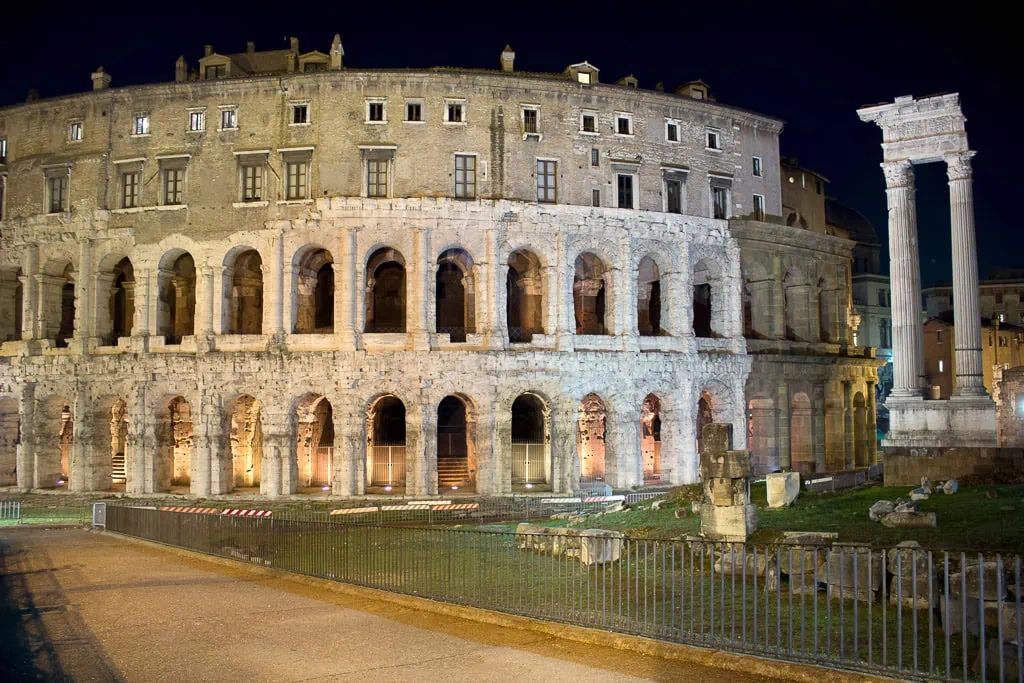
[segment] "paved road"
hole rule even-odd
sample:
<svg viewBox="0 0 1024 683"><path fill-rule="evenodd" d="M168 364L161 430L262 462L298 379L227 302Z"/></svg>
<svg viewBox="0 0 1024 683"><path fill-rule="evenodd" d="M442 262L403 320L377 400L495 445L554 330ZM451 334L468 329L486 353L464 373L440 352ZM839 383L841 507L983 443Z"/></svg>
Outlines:
<svg viewBox="0 0 1024 683"><path fill-rule="evenodd" d="M611 681L676 680L751 683L761 678L564 641L535 633L470 622L317 589L284 579L271 578L78 529L0 528L0 680L173 682L212 681L488 681Z"/></svg>

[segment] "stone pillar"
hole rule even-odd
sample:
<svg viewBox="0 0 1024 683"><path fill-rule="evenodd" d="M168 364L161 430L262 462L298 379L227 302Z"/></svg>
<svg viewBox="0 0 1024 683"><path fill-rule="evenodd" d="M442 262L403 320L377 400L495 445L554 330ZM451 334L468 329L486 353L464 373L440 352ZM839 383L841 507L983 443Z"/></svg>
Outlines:
<svg viewBox="0 0 1024 683"><path fill-rule="evenodd" d="M166 283L168 287L174 275L174 271L160 268L149 271L147 280L146 307L148 322L147 327L151 336L159 336L160 316L160 296L161 285ZM168 331L173 333L173 329Z"/></svg>
<svg viewBox="0 0 1024 683"><path fill-rule="evenodd" d="M955 330L955 363L956 373L954 391L955 396L987 396L984 384L980 321L979 289L973 202L971 160L976 152L967 152L945 157L950 195L953 269L953 299Z"/></svg>
<svg viewBox="0 0 1024 683"><path fill-rule="evenodd" d="M144 467L146 451L156 449L159 444L146 442L147 418L156 420L159 416L154 415L150 416L146 406L145 385L141 383L135 390L132 402L128 407L131 417L128 423L128 431L126 439L125 460L126 483L125 490L127 494L134 495L146 492L144 487L145 481Z"/></svg>
<svg viewBox="0 0 1024 683"><path fill-rule="evenodd" d="M561 351L573 351L576 330L574 304L574 266L563 263L559 266L551 266L559 272L555 278L556 284L553 289L553 298L557 299L558 304L557 319L557 348ZM564 249L559 251L561 256L565 254Z"/></svg>
<svg viewBox="0 0 1024 683"><path fill-rule="evenodd" d="M38 429L35 424L35 384L26 383L22 387L22 391L19 401L19 435L16 453L17 485L20 489L30 489L35 487L34 475L35 447L37 440Z"/></svg>
<svg viewBox="0 0 1024 683"><path fill-rule="evenodd" d="M87 238L79 241L79 269L75 279L75 304L74 339L78 345L77 351L83 353L87 351L89 339L92 333L91 317L93 309L94 292L95 286L92 253L92 241Z"/></svg>
<svg viewBox="0 0 1024 683"><path fill-rule="evenodd" d="M778 418L776 432L778 456L778 464L782 472L792 470L790 439L790 400L787 382L780 382L777 389L776 402L776 409Z"/></svg>
<svg viewBox="0 0 1024 683"><path fill-rule="evenodd" d="M195 333L197 338L207 338L213 335L214 305L215 296L214 281L214 269L207 266L197 267L197 276Z"/></svg>
<svg viewBox="0 0 1024 683"><path fill-rule="evenodd" d="M73 421L73 439L70 462L70 491L76 493L92 491L92 475L91 458L93 454L94 428L94 417L91 404L82 394L76 392L72 407Z"/></svg>
<svg viewBox="0 0 1024 683"><path fill-rule="evenodd" d="M823 472L827 470L826 455L826 421L825 411L826 407L824 386L816 384L813 388L812 405L812 448L816 472Z"/></svg>
<svg viewBox="0 0 1024 683"><path fill-rule="evenodd" d="M263 448L260 478L260 493L265 496L276 497L295 493L297 489L298 475L295 439L292 434L289 416L281 414L268 413L262 405L260 414Z"/></svg>
<svg viewBox="0 0 1024 683"><path fill-rule="evenodd" d="M508 265L500 261L499 233L497 228L489 227L486 236L486 262L482 264L486 283L481 298L480 315L477 321L484 321L483 326L480 330L486 334L486 344L488 348L503 349L508 339L506 312L507 301L506 282Z"/></svg>
<svg viewBox="0 0 1024 683"><path fill-rule="evenodd" d="M342 496L364 495L366 485L363 425L365 424L364 416L352 409L349 404L340 401L331 405L343 406L333 412L334 422L335 446L332 479L332 494Z"/></svg>
<svg viewBox="0 0 1024 683"><path fill-rule="evenodd" d="M883 162L888 198L892 314L894 385L891 395L895 398L920 397L924 380L920 280L913 167L909 161Z"/></svg>
<svg viewBox="0 0 1024 683"><path fill-rule="evenodd" d="M876 382L872 381L868 381L866 385L867 397L866 414L867 445L868 451L867 455L869 464L877 464L877 418L876 395Z"/></svg>
<svg viewBox="0 0 1024 683"><path fill-rule="evenodd" d="M271 244L271 255L269 273L269 305L266 307L270 318L265 317L263 333L269 335L280 337L284 334L284 299L285 295L283 253L283 234L278 231ZM267 290L265 286L264 290L265 294Z"/></svg>
<svg viewBox="0 0 1024 683"><path fill-rule="evenodd" d="M428 321L431 298L428 292L431 290L430 275L432 271L430 229L419 227L414 229L414 259L412 277L408 278L407 295L407 326L409 347L414 350L429 350L430 345Z"/></svg>
<svg viewBox="0 0 1024 683"><path fill-rule="evenodd" d="M201 429L206 437L205 441L209 451L210 495L226 494L234 488L232 455L230 447L230 416L224 414L226 407L222 405L220 397L205 390L201 396ZM194 431L196 418L193 413L193 425Z"/></svg>
<svg viewBox="0 0 1024 683"><path fill-rule="evenodd" d="M345 350L355 350L357 335L356 331L357 275L356 259L357 253L356 230L352 228L344 228L340 237L341 247L341 261L335 268L335 328L341 348Z"/></svg>
<svg viewBox="0 0 1024 683"><path fill-rule="evenodd" d="M786 323L785 296L783 288L784 273L780 255L776 254L772 258L773 270L773 277L771 281L771 302L770 306L771 316L771 337L777 339L786 339Z"/></svg>
<svg viewBox="0 0 1024 683"><path fill-rule="evenodd" d="M132 337L141 339L148 338L151 334L151 320L156 315L151 315L150 300L151 281L154 273L147 269L139 268L134 271L136 282L135 289L134 316L133 320Z"/></svg>
<svg viewBox="0 0 1024 683"><path fill-rule="evenodd" d="M561 493L567 493L579 490L580 476L580 460L577 452L576 439L578 416L578 406L571 400L563 398L555 407L552 413L552 431L550 444L552 453L553 469L557 469L560 476L553 484L553 491Z"/></svg>
<svg viewBox="0 0 1024 683"><path fill-rule="evenodd" d="M97 344L102 344L105 336L113 332L113 320L111 314L110 306L113 295L113 287L114 277L113 273L101 273L96 274L94 280L95 284L90 313L90 338L97 339ZM116 345L116 338L112 338L115 345Z"/></svg>
<svg viewBox="0 0 1024 683"><path fill-rule="evenodd" d="M511 402L506 409L498 401L488 406L478 406L477 409L489 413L485 420L483 413L477 425L479 434L490 431L490 450L484 450L477 446L477 492L481 495L500 495L504 493L511 493Z"/></svg>
<svg viewBox="0 0 1024 683"><path fill-rule="evenodd" d="M606 481L615 488L632 488L643 484L643 464L641 454L640 434L639 430L640 412L638 405L619 405L614 408L614 414L609 415L614 418L608 421L610 425L606 424L606 430L610 427L612 439L608 439L606 433L606 443L610 442L612 446L611 453L606 449L605 461Z"/></svg>
<svg viewBox="0 0 1024 683"><path fill-rule="evenodd" d="M436 412L428 405L417 406L416 416L411 416L407 411L406 442L406 494L413 496L437 495L437 473L436 440L437 421Z"/></svg>
<svg viewBox="0 0 1024 683"><path fill-rule="evenodd" d="M28 340L38 338L39 325L38 318L39 307L38 302L40 295L37 276L39 269L39 260L38 245L30 245L26 249L23 265L23 275L18 278L22 284L22 340Z"/></svg>
<svg viewBox="0 0 1024 683"><path fill-rule="evenodd" d="M846 380L842 381L843 389L844 425L843 444L844 442L844 469L852 469L856 466L855 453L856 436L854 426L853 385L852 381Z"/></svg>

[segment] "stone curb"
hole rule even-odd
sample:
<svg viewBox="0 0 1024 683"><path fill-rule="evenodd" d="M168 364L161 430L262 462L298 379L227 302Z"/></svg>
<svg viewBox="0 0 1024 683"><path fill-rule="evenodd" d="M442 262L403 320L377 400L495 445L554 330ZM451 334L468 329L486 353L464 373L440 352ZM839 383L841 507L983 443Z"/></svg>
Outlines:
<svg viewBox="0 0 1024 683"><path fill-rule="evenodd" d="M363 599L369 598L407 608L501 627L534 632L565 640L637 653L662 659L802 683L866 683L901 680L884 676L839 670L808 664L781 661L635 636L507 614L484 609L440 602L426 598L405 595L297 574L278 569L260 566L124 535L109 530L100 533L125 541L161 550L172 554L223 566L244 569L252 573L282 579Z"/></svg>

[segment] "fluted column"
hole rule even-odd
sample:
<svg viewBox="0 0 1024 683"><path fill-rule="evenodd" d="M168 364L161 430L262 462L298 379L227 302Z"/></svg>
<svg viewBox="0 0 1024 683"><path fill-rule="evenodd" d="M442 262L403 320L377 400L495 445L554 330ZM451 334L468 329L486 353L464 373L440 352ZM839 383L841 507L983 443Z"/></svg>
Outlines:
<svg viewBox="0 0 1024 683"><path fill-rule="evenodd" d="M853 469L856 465L855 451L856 439L854 424L853 387L853 383L847 380L843 382L844 430L844 469Z"/></svg>
<svg viewBox="0 0 1024 683"><path fill-rule="evenodd" d="M507 275L507 265L499 261L499 237L497 228L492 227L487 230L486 239L486 263L482 264L485 274L486 284L478 318L478 330L485 333L488 348L503 349L508 337L506 314L506 297L505 286Z"/></svg>
<svg viewBox="0 0 1024 683"><path fill-rule="evenodd" d="M919 397L924 382L920 281L913 167L909 161L895 161L882 163L886 181L888 203L892 309L894 383L892 397L897 398Z"/></svg>
<svg viewBox="0 0 1024 683"><path fill-rule="evenodd" d="M955 365L956 371L954 396L987 396L984 384L980 321L979 289L973 202L971 159L975 153L968 152L945 157L950 195L953 271L953 299L955 330Z"/></svg>

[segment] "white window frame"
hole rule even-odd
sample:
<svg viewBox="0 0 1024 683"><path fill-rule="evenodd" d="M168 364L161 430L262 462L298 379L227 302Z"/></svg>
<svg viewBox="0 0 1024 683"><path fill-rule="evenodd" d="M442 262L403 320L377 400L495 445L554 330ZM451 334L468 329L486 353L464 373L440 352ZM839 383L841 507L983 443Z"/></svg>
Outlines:
<svg viewBox="0 0 1024 683"><path fill-rule="evenodd" d="M224 132L229 131L235 131L239 130L239 105L220 105L218 108L218 131ZM224 127L224 120L225 112L233 112L234 126L229 128Z"/></svg>
<svg viewBox="0 0 1024 683"><path fill-rule="evenodd" d="M752 215L755 220L764 221L766 216L765 203L765 196L762 194L754 193L752 201ZM760 211L760 216L757 215Z"/></svg>
<svg viewBox="0 0 1024 683"><path fill-rule="evenodd" d="M117 205L119 211L138 211L143 207L143 194L145 175L145 158L139 158L115 160L113 163L116 170ZM131 207L125 207L124 202L124 175L133 174L138 175L136 186L136 203Z"/></svg>
<svg viewBox="0 0 1024 683"><path fill-rule="evenodd" d="M671 144L681 144L681 127L679 119L667 118L665 120L665 141ZM669 131L671 127L674 127L676 132L676 137L673 141L669 135Z"/></svg>
<svg viewBox="0 0 1024 683"><path fill-rule="evenodd" d="M260 152L247 154L235 154L238 171L238 203L248 205L266 205L269 199L267 169L267 154ZM256 169L260 177L260 199L246 199L246 171L249 167ZM307 187L308 185L308 170L307 172Z"/></svg>
<svg viewBox="0 0 1024 683"><path fill-rule="evenodd" d="M388 121L387 97L369 97L365 99L364 116L364 123L368 125L386 125ZM381 115L383 117L379 120L371 120L370 116L371 106L376 104L381 105Z"/></svg>
<svg viewBox="0 0 1024 683"><path fill-rule="evenodd" d="M81 142L84 138L84 123L82 119L74 119L69 122L68 127L68 141L72 143Z"/></svg>
<svg viewBox="0 0 1024 683"><path fill-rule="evenodd" d="M426 123L426 113L425 100L422 98L406 98L404 102L403 115L403 119L404 123L417 125ZM409 105L419 105L420 116L420 120L410 120L408 117Z"/></svg>
<svg viewBox="0 0 1024 683"><path fill-rule="evenodd" d="M763 178L763 161L761 157L757 156L752 156L752 167L751 169L752 177Z"/></svg>
<svg viewBox="0 0 1024 683"><path fill-rule="evenodd" d="M44 173L44 214L52 215L56 214L67 213L70 211L71 198L70 191L70 184L71 166L66 164L62 164L54 166L43 166L42 169ZM62 203L60 211L53 211L51 202L52 188L52 182L56 180L64 180L64 185L62 195Z"/></svg>
<svg viewBox="0 0 1024 683"><path fill-rule="evenodd" d="M534 195L536 203L545 204L558 204L561 192L561 184L559 178L561 163L558 158L548 157L536 157L534 163L535 174L534 175ZM537 183L536 170L537 162L554 163L554 198L550 201L544 200L543 202L536 194L536 190L539 189Z"/></svg>
<svg viewBox="0 0 1024 683"><path fill-rule="evenodd" d="M192 108L187 110L188 116L186 131L190 133L204 133L206 129L207 119L205 106L202 108ZM200 127L196 128L192 128L193 116L199 115Z"/></svg>
<svg viewBox="0 0 1024 683"><path fill-rule="evenodd" d="M580 111L579 124L579 133L583 135L594 136L600 136L600 121L599 112L596 110L585 109ZM593 117L594 121L594 131L588 131L584 129L584 118L588 116Z"/></svg>
<svg viewBox="0 0 1024 683"><path fill-rule="evenodd" d="M709 151L722 152L722 144L721 129L713 127L706 127L705 132L705 149ZM717 146L711 146L711 141L713 135Z"/></svg>
<svg viewBox="0 0 1024 683"><path fill-rule="evenodd" d="M468 122L468 107L466 98L444 98L443 121L444 125L453 126L466 126ZM449 118L449 108L453 105L457 105L461 107L461 121L451 121Z"/></svg>
<svg viewBox="0 0 1024 683"><path fill-rule="evenodd" d="M944 371L944 360L939 358L938 363L938 373L943 375Z"/></svg>
<svg viewBox="0 0 1024 683"><path fill-rule="evenodd" d="M728 220L733 216L732 203L732 187L722 188L725 192L725 216L720 219L714 217L714 188L712 182L712 176L709 176L708 181L709 217L716 220Z"/></svg>
<svg viewBox="0 0 1024 683"><path fill-rule="evenodd" d="M613 208L617 208L637 210L639 202L639 170L628 172L618 170L614 172L614 180L613 184L614 196L614 201ZM627 207L621 207L619 200L619 176L626 176L631 178L631 206Z"/></svg>
<svg viewBox="0 0 1024 683"><path fill-rule="evenodd" d="M523 138L524 140L530 137L536 137L539 141L543 137L540 131L540 105L532 104L520 104L520 114L521 124L523 131ZM536 129L532 132L527 132L525 123L526 111L532 111L536 113Z"/></svg>
<svg viewBox="0 0 1024 683"><path fill-rule="evenodd" d="M148 137L151 133L151 114L148 112L134 112L132 119L132 125L130 137ZM140 120L142 123L142 132L138 132L140 128Z"/></svg>
<svg viewBox="0 0 1024 683"><path fill-rule="evenodd" d="M289 101L289 127L306 127L311 125L311 115L310 100ZM306 111L306 120L303 122L295 122L295 110L300 107L304 107Z"/></svg>
<svg viewBox="0 0 1024 683"><path fill-rule="evenodd" d="M464 152L458 151L453 154L453 197L458 200L463 201L477 200L480 196L479 186L481 181L481 172L479 155L474 152ZM457 165L459 157L472 157L474 160L473 195L460 197L457 194Z"/></svg>
<svg viewBox="0 0 1024 683"><path fill-rule="evenodd" d="M634 116L631 112L627 112L615 111L614 130L614 135L618 137L626 137L628 138L635 137ZM619 121L623 119L628 120L628 125L629 133L619 133Z"/></svg>

